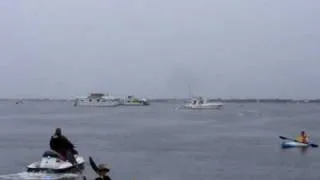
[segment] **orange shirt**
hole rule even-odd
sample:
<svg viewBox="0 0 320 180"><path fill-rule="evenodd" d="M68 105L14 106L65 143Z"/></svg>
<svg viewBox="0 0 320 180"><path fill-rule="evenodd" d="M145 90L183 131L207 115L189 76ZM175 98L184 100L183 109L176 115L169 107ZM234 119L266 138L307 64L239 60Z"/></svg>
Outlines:
<svg viewBox="0 0 320 180"><path fill-rule="evenodd" d="M308 143L308 136L306 135L302 136L301 134L300 136L298 136L296 140L302 143Z"/></svg>

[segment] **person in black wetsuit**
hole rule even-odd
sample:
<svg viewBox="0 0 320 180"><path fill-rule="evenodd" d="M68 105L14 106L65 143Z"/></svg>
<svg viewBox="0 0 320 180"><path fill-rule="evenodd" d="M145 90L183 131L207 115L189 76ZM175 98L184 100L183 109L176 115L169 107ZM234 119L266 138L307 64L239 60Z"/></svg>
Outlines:
<svg viewBox="0 0 320 180"><path fill-rule="evenodd" d="M50 148L55 151L59 153L61 155L66 159L69 159L71 153L73 157L74 154L78 154L78 152L74 149L74 145L63 135L62 136L61 128L57 128L53 136L51 136L50 143ZM74 161L74 158L71 160Z"/></svg>
<svg viewBox="0 0 320 180"><path fill-rule="evenodd" d="M110 170L107 166L106 164L100 164L98 167L97 174L98 172L99 177L98 177L94 180L111 180L111 179L107 174Z"/></svg>

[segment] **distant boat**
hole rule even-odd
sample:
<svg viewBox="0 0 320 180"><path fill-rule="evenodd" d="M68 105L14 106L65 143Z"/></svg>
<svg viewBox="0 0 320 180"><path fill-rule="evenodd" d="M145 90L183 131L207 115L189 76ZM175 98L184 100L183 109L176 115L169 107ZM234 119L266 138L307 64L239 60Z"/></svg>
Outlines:
<svg viewBox="0 0 320 180"><path fill-rule="evenodd" d="M191 102L182 106L183 108L190 109L219 109L223 107L223 104L219 102L209 102L205 99L204 99L201 97L196 97L192 98Z"/></svg>
<svg viewBox="0 0 320 180"><path fill-rule="evenodd" d="M23 100L19 100L18 102L17 100L15 104L23 104L25 102Z"/></svg>
<svg viewBox="0 0 320 180"><path fill-rule="evenodd" d="M129 96L121 100L121 105L130 106L144 106L149 105L149 103L147 99L145 98L140 99L133 96Z"/></svg>
<svg viewBox="0 0 320 180"><path fill-rule="evenodd" d="M84 98L77 98L75 101L74 106L84 106L101 107L114 107L120 105L120 98L118 98L104 94L105 93L92 93L88 96Z"/></svg>

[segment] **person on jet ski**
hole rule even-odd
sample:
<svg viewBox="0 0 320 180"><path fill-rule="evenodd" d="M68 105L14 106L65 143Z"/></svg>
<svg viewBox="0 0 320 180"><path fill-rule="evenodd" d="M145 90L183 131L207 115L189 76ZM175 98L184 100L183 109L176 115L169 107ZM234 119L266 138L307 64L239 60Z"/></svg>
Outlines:
<svg viewBox="0 0 320 180"><path fill-rule="evenodd" d="M296 139L297 141L303 143L307 143L305 144L309 143L309 139L307 135L304 131L301 131L301 133Z"/></svg>
<svg viewBox="0 0 320 180"><path fill-rule="evenodd" d="M61 128L57 128L53 136L51 136L50 143L50 148L55 151L62 155L66 160L68 156L70 154L74 155L79 153L74 149L74 145L63 135L62 136Z"/></svg>

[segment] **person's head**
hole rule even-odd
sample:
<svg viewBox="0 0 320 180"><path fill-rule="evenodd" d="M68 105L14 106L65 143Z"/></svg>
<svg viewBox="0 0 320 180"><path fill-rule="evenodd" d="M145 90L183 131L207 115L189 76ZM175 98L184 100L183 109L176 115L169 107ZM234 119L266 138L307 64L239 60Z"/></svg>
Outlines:
<svg viewBox="0 0 320 180"><path fill-rule="evenodd" d="M55 135L60 136L61 136L62 132L61 133L61 128L56 128L55 133Z"/></svg>
<svg viewBox="0 0 320 180"><path fill-rule="evenodd" d="M304 136L305 135L305 131L301 131L301 135Z"/></svg>
<svg viewBox="0 0 320 180"><path fill-rule="evenodd" d="M107 166L106 164L100 164L98 167L98 172L100 176L103 176L107 174L110 170Z"/></svg>

